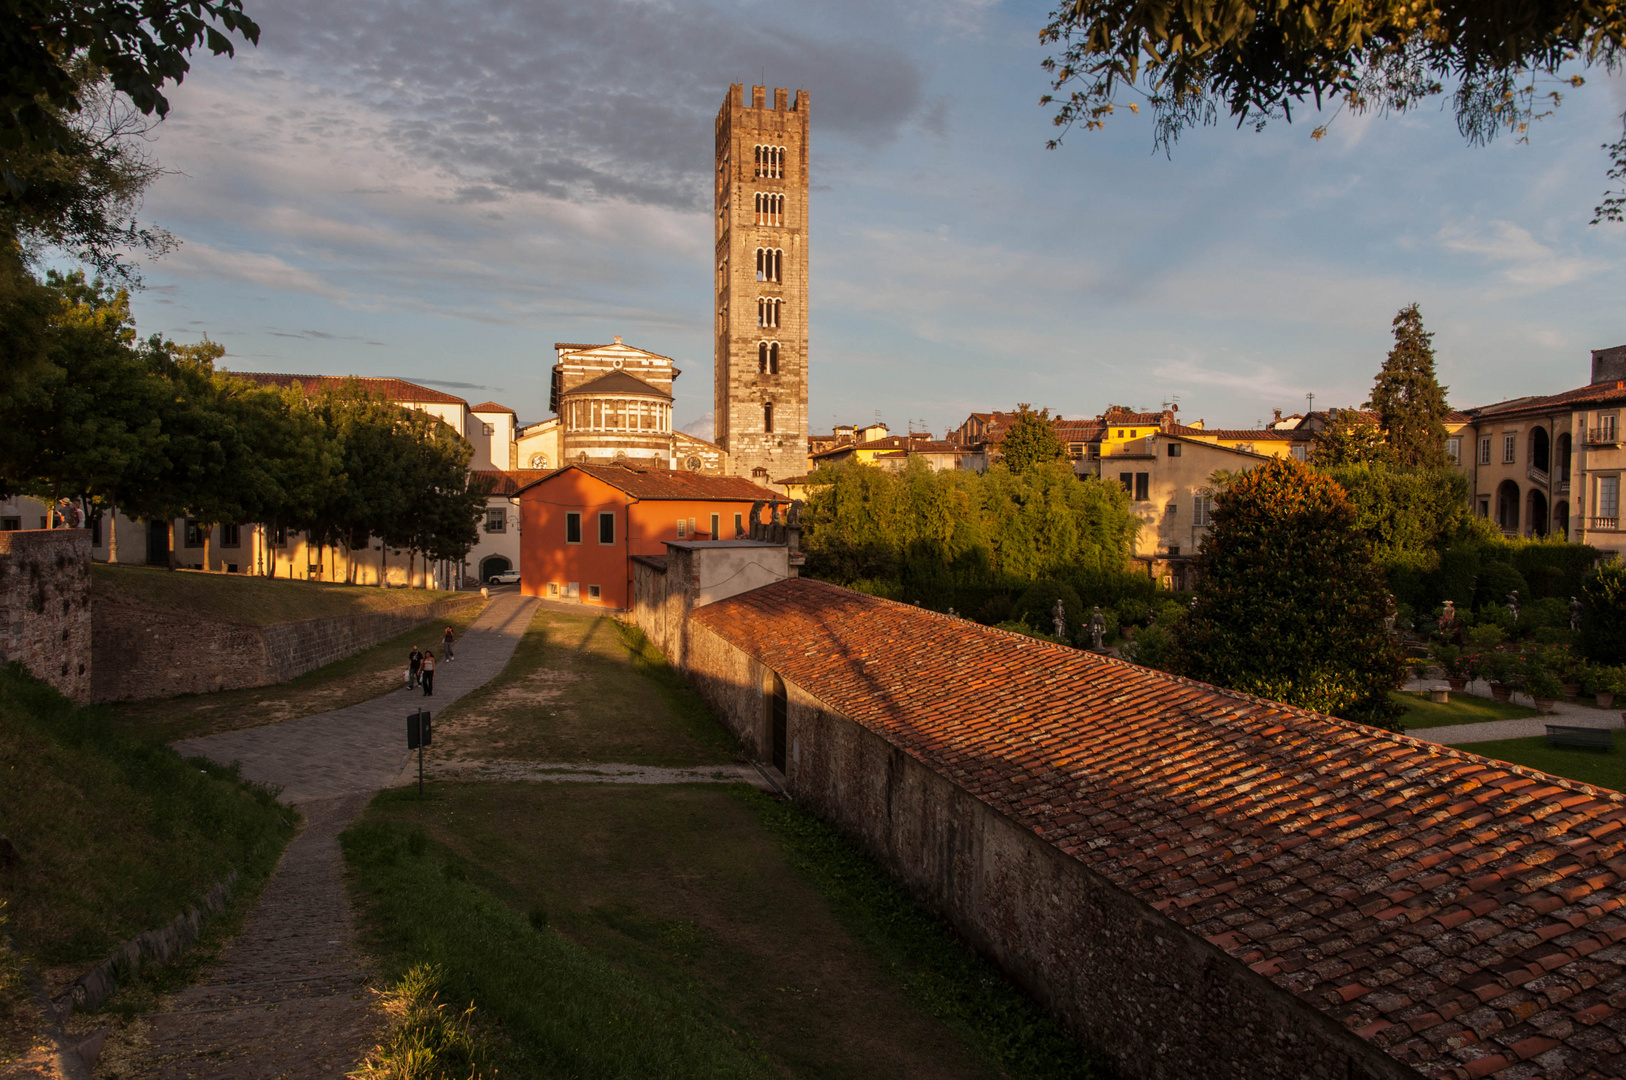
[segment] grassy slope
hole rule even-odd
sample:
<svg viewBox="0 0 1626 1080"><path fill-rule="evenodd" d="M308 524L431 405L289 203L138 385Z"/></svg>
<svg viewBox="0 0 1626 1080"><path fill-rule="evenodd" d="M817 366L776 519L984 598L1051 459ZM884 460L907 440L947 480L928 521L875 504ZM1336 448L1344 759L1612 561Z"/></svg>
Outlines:
<svg viewBox="0 0 1626 1080"><path fill-rule="evenodd" d="M1076 1043L838 834L804 812L739 787L438 783L423 802L411 790L382 794L345 842L374 943L394 978L423 963L441 966L445 1002L475 1004L510 1043L499 1054L505 1074L682 1076L767 1074L800 1076L1075 1077L1092 1075ZM546 612L538 615L515 662L489 689L488 704L465 715L490 721L437 728L437 750L456 752L464 742L517 759L691 763L727 759L736 749L700 701L646 644L607 621ZM538 664L567 673L543 702L502 696L536 678ZM625 1035L621 1016L597 999L620 1001L649 1029ZM560 1026L554 1014L563 1008L572 1026Z"/></svg>
<svg viewBox="0 0 1626 1080"><path fill-rule="evenodd" d="M478 602L446 618L426 623L381 644L281 684L110 705L120 721L139 733L170 741L268 724L345 707L401 688L407 655L413 643L440 651L441 631L449 624L460 636L485 608Z"/></svg>
<svg viewBox="0 0 1626 1080"><path fill-rule="evenodd" d="M233 575L130 566L93 565L93 594L96 599L157 610L196 614L219 620L256 625L388 610L424 604L454 596L455 592L415 589L396 589L273 579L243 575Z"/></svg>
<svg viewBox="0 0 1626 1080"><path fill-rule="evenodd" d="M251 889L269 871L292 832L291 813L278 806L269 792L241 783L232 771L196 761L186 762L166 746L122 732L102 708L77 708L48 688L23 676L15 665L0 671L0 827L22 854L16 864L0 872L0 894L22 955L36 965L73 975L101 960L119 942L168 922L234 868L245 874L243 889Z"/></svg>
<svg viewBox="0 0 1626 1080"><path fill-rule="evenodd" d="M1613 751L1551 747L1544 736L1464 745L1461 749L1495 759L1514 763L1599 787L1626 792L1626 731L1615 730Z"/></svg>
<svg viewBox="0 0 1626 1080"><path fill-rule="evenodd" d="M1407 709L1399 721L1404 730L1525 718L1537 715L1536 710L1461 693L1453 694L1449 702L1438 705L1429 701L1427 695L1408 692L1396 692L1392 696Z"/></svg>

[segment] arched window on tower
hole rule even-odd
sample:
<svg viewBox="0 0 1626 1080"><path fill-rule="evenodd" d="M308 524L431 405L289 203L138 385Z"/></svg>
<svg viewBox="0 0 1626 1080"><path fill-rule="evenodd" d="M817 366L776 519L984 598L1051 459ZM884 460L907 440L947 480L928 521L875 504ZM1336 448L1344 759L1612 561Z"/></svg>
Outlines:
<svg viewBox="0 0 1626 1080"><path fill-rule="evenodd" d="M769 433L774 433L774 407L771 402L765 403L763 412L764 420L764 432Z"/></svg>
<svg viewBox="0 0 1626 1080"><path fill-rule="evenodd" d="M756 280L760 282L766 280L769 253L764 249L759 248L756 252Z"/></svg>
<svg viewBox="0 0 1626 1080"><path fill-rule="evenodd" d="M769 367L769 345L766 341L759 343L759 373L764 374L768 373Z"/></svg>
<svg viewBox="0 0 1626 1080"><path fill-rule="evenodd" d="M769 374L776 375L779 373L779 345L777 342L769 343L767 354L767 369Z"/></svg>

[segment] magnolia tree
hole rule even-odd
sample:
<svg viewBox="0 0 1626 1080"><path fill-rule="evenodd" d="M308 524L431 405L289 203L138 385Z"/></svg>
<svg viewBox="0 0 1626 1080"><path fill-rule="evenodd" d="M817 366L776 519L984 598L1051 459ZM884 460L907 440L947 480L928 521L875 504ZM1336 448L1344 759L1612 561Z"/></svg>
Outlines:
<svg viewBox="0 0 1626 1080"><path fill-rule="evenodd" d="M1284 458L1271 460L1232 480L1218 499L1211 528L1198 554L1200 578L1192 608L1178 630L1175 665L1182 673L1207 682L1321 712L1389 728L1399 711L1388 696L1403 678L1402 652L1387 626L1391 602L1369 541L1358 531L1356 509L1336 481L1309 467Z"/></svg>

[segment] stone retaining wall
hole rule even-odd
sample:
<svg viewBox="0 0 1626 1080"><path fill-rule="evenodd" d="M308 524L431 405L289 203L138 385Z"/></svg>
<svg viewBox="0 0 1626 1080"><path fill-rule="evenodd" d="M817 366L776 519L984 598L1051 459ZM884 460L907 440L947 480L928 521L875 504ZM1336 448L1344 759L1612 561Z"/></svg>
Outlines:
<svg viewBox="0 0 1626 1080"><path fill-rule="evenodd" d="M216 621L203 616L158 611L98 601L92 605L93 657L90 699L99 702L149 699L281 683L380 643L430 621L441 620L482 599L472 594L417 606L263 626ZM437 635L423 644L438 644Z"/></svg>
<svg viewBox="0 0 1626 1080"><path fill-rule="evenodd" d="M92 682L92 610L90 588L90 531L83 529L0 531L0 664L17 662L69 698L82 703L90 697Z"/></svg>

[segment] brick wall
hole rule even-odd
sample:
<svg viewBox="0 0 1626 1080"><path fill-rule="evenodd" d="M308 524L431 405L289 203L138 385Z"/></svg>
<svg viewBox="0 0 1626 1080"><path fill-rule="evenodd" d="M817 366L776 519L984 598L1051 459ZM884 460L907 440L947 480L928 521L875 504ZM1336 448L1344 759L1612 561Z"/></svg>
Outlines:
<svg viewBox="0 0 1626 1080"><path fill-rule="evenodd" d="M0 532L0 663L17 662L70 698L82 702L89 699L92 680L92 614L90 596L90 531L61 529Z"/></svg>
<svg viewBox="0 0 1626 1080"><path fill-rule="evenodd" d="M1110 1060L1121 1075L1162 1080L1232 1077L1254 1080L1416 1080L1418 1074L993 809L869 729L832 712L788 680L787 788L795 799L844 830L980 951L1060 1018L1091 1052ZM755 757L765 758L768 738L763 665L705 627L689 622L678 634L668 625L645 629L678 647L689 680ZM668 607L658 600L636 610L649 617Z"/></svg>
<svg viewBox="0 0 1626 1080"><path fill-rule="evenodd" d="M442 619L481 599L470 595L402 609L295 622L259 627L101 602L93 604L94 678L89 688L91 699L99 702L148 699L280 683L370 647L432 620Z"/></svg>

